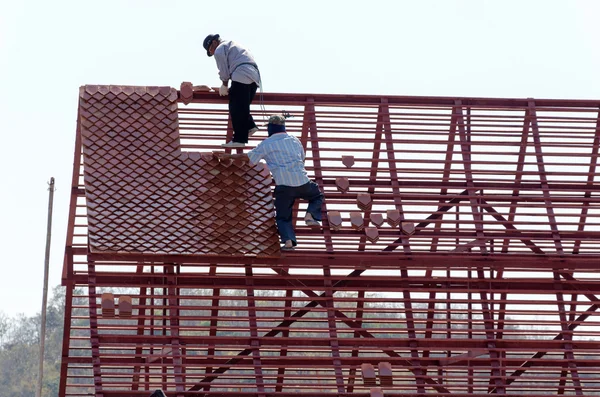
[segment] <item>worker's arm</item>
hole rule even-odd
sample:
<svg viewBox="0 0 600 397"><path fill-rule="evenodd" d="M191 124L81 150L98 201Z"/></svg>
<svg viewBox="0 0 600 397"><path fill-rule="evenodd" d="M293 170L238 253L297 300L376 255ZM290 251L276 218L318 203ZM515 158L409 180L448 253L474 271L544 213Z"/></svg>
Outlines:
<svg viewBox="0 0 600 397"><path fill-rule="evenodd" d="M223 152L214 152L215 156L222 161L227 159L236 160L241 160L247 162L251 165L255 165L259 163L260 160L264 158L264 154L263 150L262 141L259 145L247 153L232 154Z"/></svg>
<svg viewBox="0 0 600 397"><path fill-rule="evenodd" d="M249 163L253 165L258 164L260 160L264 158L265 157L265 153L264 151L265 147L264 145L264 141L262 141L253 149L249 151L247 155L249 160Z"/></svg>
<svg viewBox="0 0 600 397"><path fill-rule="evenodd" d="M306 157L304 149L302 145L302 144L299 139L292 135L291 135L295 141L299 150L301 154L302 161L304 162Z"/></svg>
<svg viewBox="0 0 600 397"><path fill-rule="evenodd" d="M225 47L226 46L222 44L216 49L214 53L214 57L216 62L219 73L220 80L222 81L223 85L227 86L229 81L231 77L229 71L229 69Z"/></svg>
<svg viewBox="0 0 600 397"><path fill-rule="evenodd" d="M248 155L244 153L237 154L233 154L222 152L214 152L214 155L221 160L231 159L234 160L241 160L246 162L250 162Z"/></svg>
<svg viewBox="0 0 600 397"><path fill-rule="evenodd" d="M222 86L219 89L219 95L224 96L228 95L228 83L230 78L229 73L229 69L227 63L227 59L226 54L224 48L226 46L222 45L217 48L214 54L217 65L219 72L219 76L222 82Z"/></svg>

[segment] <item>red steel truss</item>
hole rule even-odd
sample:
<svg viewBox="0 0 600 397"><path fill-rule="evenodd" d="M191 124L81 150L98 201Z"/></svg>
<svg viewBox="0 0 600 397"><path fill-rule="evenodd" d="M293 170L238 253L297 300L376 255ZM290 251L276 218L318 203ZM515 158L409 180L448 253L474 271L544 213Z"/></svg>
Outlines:
<svg viewBox="0 0 600 397"><path fill-rule="evenodd" d="M186 255L175 252L101 252L90 250L80 108L63 279L67 294L60 396L145 397L161 387L168 396L377 396L394 394L415 396L552 395L600 396L600 178L597 171L600 141L600 101L291 94L258 94L252 109L256 120L265 120L270 113L290 112L286 128L306 146L308 171L325 192L323 230L314 231L297 222L298 250L275 257L232 255ZM178 120L182 152L211 152L232 135L226 101L213 92L195 92L192 99L179 97ZM265 128L250 140L250 148L266 135Z"/></svg>

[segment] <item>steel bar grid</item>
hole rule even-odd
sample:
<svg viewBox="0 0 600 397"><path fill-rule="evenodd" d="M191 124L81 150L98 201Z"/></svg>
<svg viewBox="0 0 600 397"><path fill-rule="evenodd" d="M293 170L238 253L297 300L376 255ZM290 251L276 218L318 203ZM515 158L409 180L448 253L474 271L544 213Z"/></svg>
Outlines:
<svg viewBox="0 0 600 397"><path fill-rule="evenodd" d="M411 396L556 395L600 396L600 178L597 173L600 139L600 101L470 98L397 97L284 94L263 94L263 106L253 105L255 120L265 120L271 113L290 112L286 128L306 146L308 171L325 192L324 229L318 232L297 224L299 248L278 258L135 253L89 253L84 173L79 125L77 132L70 213L63 276L68 292L60 396L146 396L159 387L170 396L371 396L377 386L385 393ZM190 104L178 104L181 150L191 152L215 151L231 131L225 102L214 93L196 92ZM102 293L131 298L133 310L129 316L117 303L115 317L102 314ZM364 364L374 365L376 375L379 363L391 363L392 381L379 376L369 380L361 369ZM342 224L333 229L330 214L340 212ZM265 128L249 141L255 145L265 134Z"/></svg>

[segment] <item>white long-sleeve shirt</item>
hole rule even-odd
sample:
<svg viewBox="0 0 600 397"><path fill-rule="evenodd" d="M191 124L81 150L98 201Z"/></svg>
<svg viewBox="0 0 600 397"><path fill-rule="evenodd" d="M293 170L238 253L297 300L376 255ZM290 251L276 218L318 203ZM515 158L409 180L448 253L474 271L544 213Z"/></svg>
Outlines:
<svg viewBox="0 0 600 397"><path fill-rule="evenodd" d="M216 61L221 81L226 81L230 80L245 84L249 84L253 83L260 84L260 78L257 65L252 55L249 51L233 41L222 41L216 49L214 53L214 57Z"/></svg>
<svg viewBox="0 0 600 397"><path fill-rule="evenodd" d="M304 185L310 181L304 166L305 153L301 143L296 137L283 132L274 134L261 142L252 150L247 153L249 159L252 164L257 164L261 159L265 159L266 163L274 178L276 185L282 185L295 187Z"/></svg>

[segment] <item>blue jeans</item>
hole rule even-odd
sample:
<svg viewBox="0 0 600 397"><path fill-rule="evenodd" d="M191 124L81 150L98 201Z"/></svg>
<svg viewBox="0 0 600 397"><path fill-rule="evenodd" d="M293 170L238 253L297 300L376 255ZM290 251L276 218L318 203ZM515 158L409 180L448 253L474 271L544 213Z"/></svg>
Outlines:
<svg viewBox="0 0 600 397"><path fill-rule="evenodd" d="M274 192L275 201L276 219L277 227L283 244L288 240L292 241L294 246L297 246L296 237L292 220L292 212L294 203L297 198L303 199L308 201L307 213L311 214L314 220L321 221L321 207L324 196L315 182L311 181L303 185L296 187L281 185L276 186Z"/></svg>

